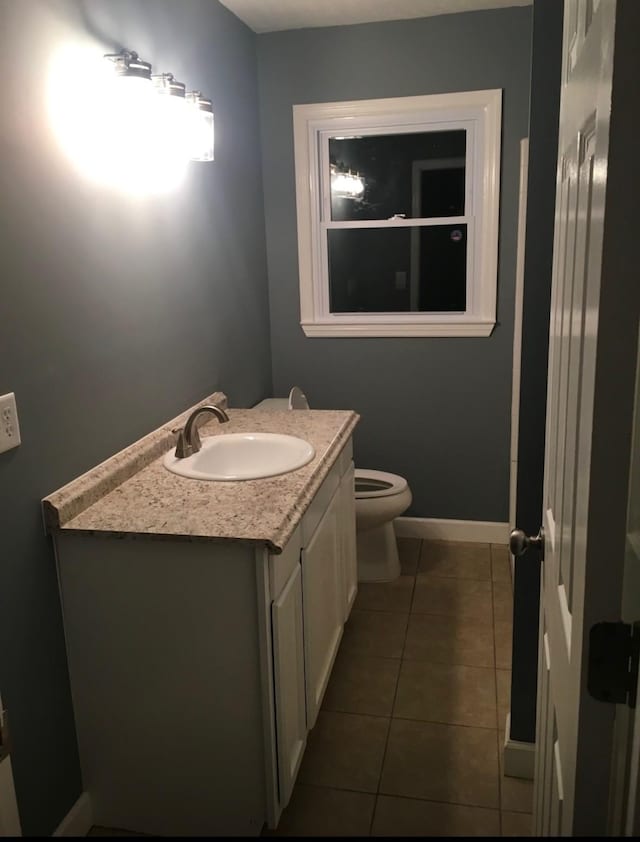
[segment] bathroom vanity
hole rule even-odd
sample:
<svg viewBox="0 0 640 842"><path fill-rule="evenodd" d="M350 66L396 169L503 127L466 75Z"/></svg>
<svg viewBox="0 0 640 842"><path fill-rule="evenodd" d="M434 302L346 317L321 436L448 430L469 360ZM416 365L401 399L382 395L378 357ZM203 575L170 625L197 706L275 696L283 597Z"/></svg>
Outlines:
<svg viewBox="0 0 640 842"><path fill-rule="evenodd" d="M162 466L162 455L171 447L182 416L43 500L45 521L54 540L84 788L91 798L94 824L158 835L259 835L265 823L274 828L290 797L310 730L315 723L345 623L357 590L352 445L351 436L359 416L348 411L271 412L229 409L230 423L201 426L202 436L261 430L300 436L315 446L315 459L300 469L280 476L245 482L210 482L177 477Z"/></svg>

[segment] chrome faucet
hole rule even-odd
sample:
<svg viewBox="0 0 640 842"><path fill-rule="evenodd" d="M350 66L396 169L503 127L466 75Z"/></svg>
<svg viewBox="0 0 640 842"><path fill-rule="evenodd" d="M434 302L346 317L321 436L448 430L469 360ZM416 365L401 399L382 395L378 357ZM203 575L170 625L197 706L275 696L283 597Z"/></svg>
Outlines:
<svg viewBox="0 0 640 842"><path fill-rule="evenodd" d="M183 429L179 433L175 453L176 458L184 458L198 452L201 447L201 440L195 422L200 415L207 412L211 413L217 418L220 423L228 422L229 418L226 412L218 406L212 404L202 406L195 409L188 418Z"/></svg>

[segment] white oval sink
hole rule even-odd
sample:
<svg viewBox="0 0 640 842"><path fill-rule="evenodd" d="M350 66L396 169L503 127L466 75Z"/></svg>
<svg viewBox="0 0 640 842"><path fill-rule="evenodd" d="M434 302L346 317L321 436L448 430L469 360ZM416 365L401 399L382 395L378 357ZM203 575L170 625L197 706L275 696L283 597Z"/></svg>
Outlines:
<svg viewBox="0 0 640 842"><path fill-rule="evenodd" d="M228 481L249 480L274 476L296 470L311 461L315 455L314 447L304 440L290 435L267 433L240 433L211 436L203 439L201 449L196 453L184 458L176 458L173 449L164 456L164 466L169 470L184 477L205 480Z"/></svg>

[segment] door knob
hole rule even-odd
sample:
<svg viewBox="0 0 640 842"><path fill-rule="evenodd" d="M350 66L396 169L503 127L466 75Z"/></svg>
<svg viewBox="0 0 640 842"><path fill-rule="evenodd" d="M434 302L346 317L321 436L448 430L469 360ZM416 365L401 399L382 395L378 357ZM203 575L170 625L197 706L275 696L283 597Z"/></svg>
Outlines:
<svg viewBox="0 0 640 842"><path fill-rule="evenodd" d="M530 547L534 547L540 550L542 559L544 559L544 530L541 526L537 536L527 536L522 529L513 529L510 534L510 538L509 542L510 552L516 557L523 555Z"/></svg>

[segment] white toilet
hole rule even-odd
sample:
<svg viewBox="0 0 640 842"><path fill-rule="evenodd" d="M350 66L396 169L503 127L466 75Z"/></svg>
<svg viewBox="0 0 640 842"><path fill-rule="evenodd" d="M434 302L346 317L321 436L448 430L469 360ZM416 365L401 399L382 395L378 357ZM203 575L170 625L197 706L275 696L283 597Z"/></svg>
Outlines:
<svg viewBox="0 0 640 842"><path fill-rule="evenodd" d="M358 582L383 582L395 580L400 574L400 565L393 520L404 512L412 503L412 495L406 479L397 475L380 471L355 468L356 521L358 569ZM267 409L310 409L305 394L295 385L291 390L288 399L265 399L254 408Z"/></svg>

